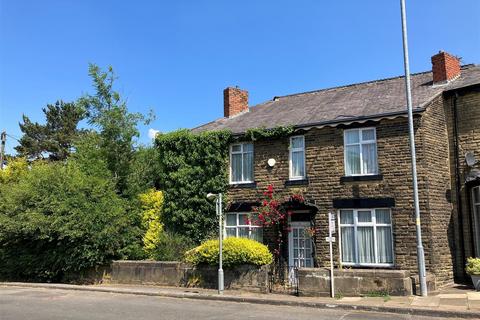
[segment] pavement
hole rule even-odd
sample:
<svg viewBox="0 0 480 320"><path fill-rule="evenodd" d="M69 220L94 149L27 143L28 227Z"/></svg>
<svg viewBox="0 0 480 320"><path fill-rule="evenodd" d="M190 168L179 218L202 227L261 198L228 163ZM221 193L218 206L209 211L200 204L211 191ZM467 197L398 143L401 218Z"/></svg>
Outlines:
<svg viewBox="0 0 480 320"><path fill-rule="evenodd" d="M19 290L68 291L85 297L87 292L94 294L110 293L118 296L127 295L136 297L141 296L183 299L182 304L188 299L188 303L204 305L206 303L216 305L220 302L228 303L238 302L250 305L247 309L253 308L251 305L262 305L271 307L286 307L314 309L322 309L322 313L328 311L336 311L340 317L354 312L367 313L388 313L411 317L397 319L410 319L413 315L417 320L426 317L463 318L480 319L480 292L476 292L469 288L461 286L457 286L445 288L436 294L425 297L414 296L402 297L344 297L339 299L323 297L298 297L289 295L256 293L234 290L226 290L222 296L214 290L191 288L164 287L139 285L115 285L111 284L95 285L79 285L28 283L8 282L10 283L0 283L0 292L3 293L9 290ZM333 315L328 319L336 319ZM283 319L277 317L271 319ZM221 317L217 319L227 319Z"/></svg>

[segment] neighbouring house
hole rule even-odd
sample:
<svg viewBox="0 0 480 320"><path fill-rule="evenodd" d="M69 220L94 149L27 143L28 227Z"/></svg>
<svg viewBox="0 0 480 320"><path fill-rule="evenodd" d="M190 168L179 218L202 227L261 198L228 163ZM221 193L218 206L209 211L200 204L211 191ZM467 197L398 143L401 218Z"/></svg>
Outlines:
<svg viewBox="0 0 480 320"><path fill-rule="evenodd" d="M416 237L404 77L396 77L277 97L253 107L248 106L248 91L231 87L224 89L224 117L193 129L194 132L227 129L240 137L250 128L274 128L280 126L293 126L295 132L286 138L233 143L230 147L230 186L228 192L229 204L226 215L226 235L251 237L260 241L268 241L267 234L244 219L258 203L259 195L271 183L277 192L286 197L295 189L300 189L307 200L304 205L291 207L288 249L285 254L291 268L325 267L329 265L328 213L335 213L337 228L335 235L337 240L334 244L335 265L368 270L388 269L409 271L412 275L417 273ZM464 264L467 256L480 256L480 167L475 159L480 157L480 65L461 65L459 59L448 53L442 51L431 58L432 70L412 75L413 106L421 218L427 273L434 276L437 286L464 279ZM305 230L313 226L316 236L311 238Z"/></svg>

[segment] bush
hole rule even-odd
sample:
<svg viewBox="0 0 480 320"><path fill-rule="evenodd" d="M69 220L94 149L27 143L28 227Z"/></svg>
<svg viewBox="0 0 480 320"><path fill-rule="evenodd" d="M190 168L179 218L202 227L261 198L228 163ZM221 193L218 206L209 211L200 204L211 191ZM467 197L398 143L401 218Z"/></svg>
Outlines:
<svg viewBox="0 0 480 320"><path fill-rule="evenodd" d="M159 243L159 237L163 230L163 226L161 222L161 214L163 203L163 196L162 192L154 189L151 189L146 192L139 195L139 200L141 204L142 214L142 221L143 227L146 231L143 237L143 247L146 255L150 258L152 258L153 253Z"/></svg>
<svg viewBox="0 0 480 320"><path fill-rule="evenodd" d="M470 275L480 275L480 258L473 258L471 257L467 259L466 269L466 273Z"/></svg>
<svg viewBox="0 0 480 320"><path fill-rule="evenodd" d="M181 261L183 258L186 252L194 247L193 241L188 238L184 236L166 231L159 233L158 241L155 248L151 252L149 258L159 261Z"/></svg>
<svg viewBox="0 0 480 320"><path fill-rule="evenodd" d="M101 265L107 264L113 259L132 257L128 254L142 247L134 245L141 237L140 228L134 227L133 212L128 210L128 204L116 193L114 184L111 179L84 174L73 161L66 164L59 163L49 164L35 164L16 181L8 183L0 183L0 278L15 280L60 281L66 276L79 273Z"/></svg>
<svg viewBox="0 0 480 320"><path fill-rule="evenodd" d="M231 267L243 264L250 264L260 266L272 263L273 259L272 255L266 246L256 241L244 238L236 238L232 237L224 240L223 245L223 263L225 267ZM208 240L197 247L187 252L185 256L186 262L195 265L200 265L204 264L209 265L218 265L219 248L219 244L218 240Z"/></svg>

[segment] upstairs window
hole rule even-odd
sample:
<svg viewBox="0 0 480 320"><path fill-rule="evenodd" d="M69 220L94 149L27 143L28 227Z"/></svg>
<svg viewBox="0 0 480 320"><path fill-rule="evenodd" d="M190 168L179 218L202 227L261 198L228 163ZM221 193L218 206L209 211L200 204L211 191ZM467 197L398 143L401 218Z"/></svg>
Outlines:
<svg viewBox="0 0 480 320"><path fill-rule="evenodd" d="M306 178L305 167L305 143L304 136L294 136L290 138L289 157L290 161L290 180L297 180Z"/></svg>
<svg viewBox="0 0 480 320"><path fill-rule="evenodd" d="M230 183L248 183L253 182L253 143L240 143L231 145L230 150Z"/></svg>
<svg viewBox="0 0 480 320"><path fill-rule="evenodd" d="M344 131L344 146L345 152L344 156L345 162L345 172L346 176L365 175L373 175L378 173L377 154L376 133L375 128L361 128L359 129L349 129Z"/></svg>

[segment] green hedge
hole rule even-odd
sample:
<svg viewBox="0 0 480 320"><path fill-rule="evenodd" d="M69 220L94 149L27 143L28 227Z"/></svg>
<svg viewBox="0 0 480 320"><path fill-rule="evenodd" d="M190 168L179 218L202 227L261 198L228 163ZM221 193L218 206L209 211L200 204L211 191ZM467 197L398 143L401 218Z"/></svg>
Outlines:
<svg viewBox="0 0 480 320"><path fill-rule="evenodd" d="M473 258L471 257L467 259L466 269L466 273L470 275L480 275L480 258Z"/></svg>
<svg viewBox="0 0 480 320"><path fill-rule="evenodd" d="M272 255L266 246L256 241L244 238L232 238L224 239L223 246L223 263L226 268L244 264L250 264L260 266L270 264L274 261ZM218 265L219 248L219 244L218 240L208 240L197 247L187 252L185 256L186 262L195 265Z"/></svg>

